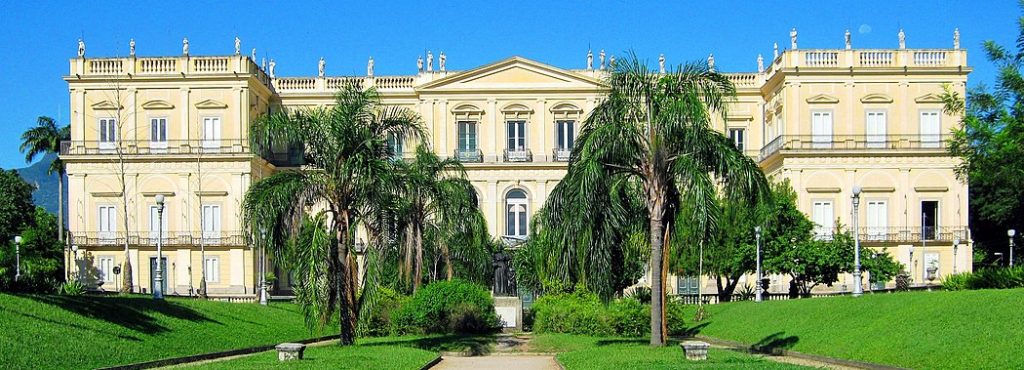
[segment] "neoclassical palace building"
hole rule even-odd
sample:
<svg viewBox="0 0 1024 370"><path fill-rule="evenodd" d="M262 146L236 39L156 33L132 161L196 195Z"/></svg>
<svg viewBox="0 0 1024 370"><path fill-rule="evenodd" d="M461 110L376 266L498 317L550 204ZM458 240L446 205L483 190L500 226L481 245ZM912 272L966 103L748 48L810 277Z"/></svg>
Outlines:
<svg viewBox="0 0 1024 370"><path fill-rule="evenodd" d="M579 68L563 68L516 56L463 71L447 71L445 54L422 56L412 74L376 76L371 58L365 76L327 76L323 59L316 77L276 77L274 61L266 69L251 56L243 55L237 39L233 55L190 56L186 39L182 55L158 57L135 56L119 57L87 57L82 42L65 78L69 86L72 140L63 144L60 157L67 162L69 186L70 273L103 290L117 290L127 244L136 291L149 292L154 284L157 239L163 240L165 294L195 295L204 267L210 295L253 296L261 259L241 232L240 205L248 187L278 170L302 165L301 149L282 147L269 154L252 152L248 142L250 122L275 110L332 104L334 94L347 82L378 89L386 104L407 107L422 116L431 148L440 155L461 158L477 191L492 235L522 238L528 234L530 219L563 175L581 123L600 101L607 88L603 80L614 59L602 52L581 56ZM945 85L963 94L970 70L956 35L951 49L906 49L901 32L897 48L868 50L851 48L827 49L798 49L794 29L788 49L775 51L771 60L758 56L755 71L727 74L739 91L726 117L715 124L774 179L788 179L798 194L799 207L817 224L820 236L830 236L836 222L852 226L852 188L860 186L859 232L866 248L889 254L908 267L915 285L939 280L943 275L971 269L972 243L967 230L968 211L967 186L953 176L958 160L947 155L946 136L959 120L943 112L940 96ZM676 293L693 293L697 279L680 277L669 282ZM161 237L155 198L166 198ZM784 291L787 287L779 277L773 278L771 291ZM852 279L845 277L833 289L850 290ZM284 272L275 289L288 290ZM411 154L415 143L403 143L404 151Z"/></svg>

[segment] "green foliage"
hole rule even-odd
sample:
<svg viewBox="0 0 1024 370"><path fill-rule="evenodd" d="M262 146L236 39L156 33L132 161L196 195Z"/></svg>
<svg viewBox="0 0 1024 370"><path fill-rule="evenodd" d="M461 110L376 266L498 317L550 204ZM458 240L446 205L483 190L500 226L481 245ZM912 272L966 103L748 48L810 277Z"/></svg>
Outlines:
<svg viewBox="0 0 1024 370"><path fill-rule="evenodd" d="M678 344L672 341L665 347L653 347L641 340L630 338L589 337L553 334L544 334L536 337L531 345L552 352L559 352L556 358L566 370L612 370L635 369L654 370L700 368L745 369L803 369L803 367L777 362L749 354L723 349L712 348L708 350L708 359L699 363L688 362Z"/></svg>
<svg viewBox="0 0 1024 370"><path fill-rule="evenodd" d="M25 226L32 224L35 207L32 203L32 192L36 189L21 178L17 171L0 169L0 244L5 246L5 250L9 247L13 250L12 240Z"/></svg>
<svg viewBox="0 0 1024 370"><path fill-rule="evenodd" d="M374 369L420 369L437 357L437 351L421 348L403 343L396 344L398 338L376 338L372 340L360 341L359 345L346 347L332 346L308 346L304 353L304 361L280 362L276 351L269 351L250 356L244 356L230 360L209 362L189 367L204 370L222 369L227 370L243 369L254 370L258 369L277 370L285 369L308 370L351 370Z"/></svg>
<svg viewBox="0 0 1024 370"><path fill-rule="evenodd" d="M608 336L615 335L633 337L648 335L650 331L649 305L630 297L617 299L605 303L596 294L578 290L574 293L562 294L548 294L540 297L531 308L534 314L533 330L538 333L563 333L583 335ZM678 335L685 331L684 317L685 311L681 303L670 300L666 306L666 316L670 335Z"/></svg>
<svg viewBox="0 0 1024 370"><path fill-rule="evenodd" d="M945 290L964 290L987 289L1003 289L1024 288L1024 266L1017 266L1012 268L986 268L973 272L966 272L948 276L943 280L942 285Z"/></svg>
<svg viewBox="0 0 1024 370"><path fill-rule="evenodd" d="M639 286L632 290L627 296L636 300L644 304L650 304L651 300L651 288L643 286Z"/></svg>
<svg viewBox="0 0 1024 370"><path fill-rule="evenodd" d="M303 315L296 304L273 301L267 306L209 301L169 297L163 302L155 301L148 295L120 296L13 295L0 293L0 324L4 337L0 347L0 367L12 369L52 368L57 369L93 369L165 358L185 356L294 341L331 334L327 332L310 332L303 326Z"/></svg>
<svg viewBox="0 0 1024 370"><path fill-rule="evenodd" d="M59 294L69 296L79 296L85 294L85 288L83 284L76 280L68 281L61 284L60 283Z"/></svg>
<svg viewBox="0 0 1024 370"><path fill-rule="evenodd" d="M994 369L1017 368L1020 363L1020 348L1024 347L1024 326L1021 322L1020 307L1024 307L1024 289L1003 289L997 290L911 292L896 294L866 294L860 297L839 297L774 301L761 303L739 302L704 306L712 315L696 329L701 335L743 343L781 346L798 352L875 363L909 369Z"/></svg>
<svg viewBox="0 0 1024 370"><path fill-rule="evenodd" d="M401 327L396 325L396 319L400 309L410 301L411 297L403 295L390 288L382 287L378 287L376 290L375 304L372 310L362 316L359 331L359 336L374 337L393 335L401 335L414 331L407 327Z"/></svg>
<svg viewBox="0 0 1024 370"><path fill-rule="evenodd" d="M995 88L991 90L982 85L967 91L966 100L957 92L947 85L944 96L946 114L962 115L959 127L955 128L949 141L949 153L962 160L957 169L957 176L969 184L970 213L969 217L975 249L989 252L987 258L990 263L995 258L992 252L1005 252L1006 245L1005 230L1012 228L1019 230L1024 228L1024 187L1006 185L1024 183L1024 93L1024 76L1021 72L1021 57L1024 53L1024 23L1018 19L1018 33L1015 48L1011 50L990 40L983 42L984 53L997 70Z"/></svg>
<svg viewBox="0 0 1024 370"><path fill-rule="evenodd" d="M415 293L410 301L399 309L396 320L401 332L412 325L423 333L466 333L475 334L492 332L501 326L494 309L494 302L489 291L481 286L456 279L451 281L439 281L426 285Z"/></svg>
<svg viewBox="0 0 1024 370"><path fill-rule="evenodd" d="M0 291L41 292L52 292L64 278L64 246L58 239L58 224L55 216L32 204L31 194L33 187L22 180L15 171L0 171L0 238L0 277ZM14 281L17 259L13 240L15 235L23 236L20 247L21 275L16 285Z"/></svg>

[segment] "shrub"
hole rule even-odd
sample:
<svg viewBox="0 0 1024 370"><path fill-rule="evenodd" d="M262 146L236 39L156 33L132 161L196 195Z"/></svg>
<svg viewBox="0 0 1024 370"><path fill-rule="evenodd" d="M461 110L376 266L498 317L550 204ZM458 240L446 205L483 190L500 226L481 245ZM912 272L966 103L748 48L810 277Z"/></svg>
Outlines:
<svg viewBox="0 0 1024 370"><path fill-rule="evenodd" d="M74 280L72 281L65 282L60 285L59 292L60 294L70 296L80 296L84 294L85 290L85 286L79 281Z"/></svg>
<svg viewBox="0 0 1024 370"><path fill-rule="evenodd" d="M533 321L533 331L540 333L563 333L599 336L619 335L633 337L648 335L650 331L650 305L631 297L618 299L606 304L592 293L579 291L568 294L552 294L541 296L532 307ZM677 335L685 333L684 310L681 302L670 299L666 306L666 317L669 335Z"/></svg>
<svg viewBox="0 0 1024 370"><path fill-rule="evenodd" d="M485 333L495 331L500 325L494 306L494 302L489 292L481 286L459 280L435 282L425 286L416 292L409 302L401 307L392 325L398 335L407 328L412 327L424 333Z"/></svg>
<svg viewBox="0 0 1024 370"><path fill-rule="evenodd" d="M635 299L643 304L650 304L652 295L650 287L641 286L636 288L627 296Z"/></svg>
<svg viewBox="0 0 1024 370"><path fill-rule="evenodd" d="M1020 288L1024 287L1024 265L1011 268L988 268L979 270L973 273L963 273L947 276L943 281L943 288L947 290L986 289L1005 289Z"/></svg>
<svg viewBox="0 0 1024 370"><path fill-rule="evenodd" d="M376 292L375 303L369 314L361 324L360 331L360 336L385 336L394 334L397 331L399 335L411 330L407 328L396 327L394 317L397 313L411 298L401 294L389 288L383 287L378 287Z"/></svg>
<svg viewBox="0 0 1024 370"><path fill-rule="evenodd" d="M895 284L895 291L909 291L910 287L910 276L906 272L902 272L896 275Z"/></svg>

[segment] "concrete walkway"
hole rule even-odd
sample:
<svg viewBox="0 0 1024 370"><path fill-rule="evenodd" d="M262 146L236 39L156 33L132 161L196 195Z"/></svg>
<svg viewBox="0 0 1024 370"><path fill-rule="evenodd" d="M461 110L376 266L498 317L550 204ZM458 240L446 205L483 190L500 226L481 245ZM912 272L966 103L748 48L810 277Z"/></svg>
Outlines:
<svg viewBox="0 0 1024 370"><path fill-rule="evenodd" d="M430 369L435 370L510 370L557 370L561 369L553 356L529 356L502 355L498 356L459 357L455 356L444 356L441 362Z"/></svg>

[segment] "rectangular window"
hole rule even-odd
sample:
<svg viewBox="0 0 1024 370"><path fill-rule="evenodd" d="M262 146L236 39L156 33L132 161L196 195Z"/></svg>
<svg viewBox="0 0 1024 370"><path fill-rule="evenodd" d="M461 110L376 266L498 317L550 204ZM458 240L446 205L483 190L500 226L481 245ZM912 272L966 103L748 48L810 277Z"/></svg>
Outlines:
<svg viewBox="0 0 1024 370"><path fill-rule="evenodd" d="M515 120L513 121L507 121L507 148L509 152L521 152L526 150L526 145L525 120Z"/></svg>
<svg viewBox="0 0 1024 370"><path fill-rule="evenodd" d="M558 150L571 151L574 144L574 132L575 120L559 120L556 122L557 128L557 146Z"/></svg>
<svg viewBox="0 0 1024 370"><path fill-rule="evenodd" d="M923 240L935 240L937 229L939 224L938 215L939 202L934 200L921 201L921 221L922 229L921 231Z"/></svg>
<svg viewBox="0 0 1024 370"><path fill-rule="evenodd" d="M833 127L832 112L828 111L816 111L812 113L812 147L817 149L822 148L831 148L833 137Z"/></svg>
<svg viewBox="0 0 1024 370"><path fill-rule="evenodd" d="M868 111L866 114L866 129L865 127L867 147L870 148L885 148L887 129L887 115L885 111Z"/></svg>
<svg viewBox="0 0 1024 370"><path fill-rule="evenodd" d="M101 118L98 120L99 142L99 146L101 150L109 150L114 148L117 140L117 123L115 118Z"/></svg>
<svg viewBox="0 0 1024 370"><path fill-rule="evenodd" d="M832 237L835 221L832 201L828 200L817 200L812 202L812 220L815 224L815 234L820 238L827 239Z"/></svg>
<svg viewBox="0 0 1024 370"><path fill-rule="evenodd" d="M163 213L162 222L162 231L158 226L161 222L157 205L150 205L150 218L149 222L150 228L150 243L155 244L159 235L162 235L163 239L166 240L168 233L168 218L169 213L167 210L166 205Z"/></svg>
<svg viewBox="0 0 1024 370"><path fill-rule="evenodd" d="M734 128L729 130L729 137L732 142L737 149L741 151L741 152L745 150L745 129L741 128Z"/></svg>
<svg viewBox="0 0 1024 370"><path fill-rule="evenodd" d="M99 239L105 243L112 243L116 236L116 222L117 214L114 206L110 205L102 205L98 207L98 223Z"/></svg>
<svg viewBox="0 0 1024 370"><path fill-rule="evenodd" d="M388 147L391 151L393 158L402 158L404 151L404 141L401 136L397 133L390 133L387 140Z"/></svg>
<svg viewBox="0 0 1024 370"><path fill-rule="evenodd" d="M477 129L475 121L458 121L458 150L461 152L477 152Z"/></svg>
<svg viewBox="0 0 1024 370"><path fill-rule="evenodd" d="M150 148L156 151L167 149L167 119L162 117L158 118L151 118L150 123Z"/></svg>
<svg viewBox="0 0 1024 370"><path fill-rule="evenodd" d="M888 233L887 226L887 205L886 201L880 200L868 200L866 208L866 227L866 235L868 240L885 240Z"/></svg>
<svg viewBox="0 0 1024 370"><path fill-rule="evenodd" d="M922 148L940 148L940 122L939 111L936 110L920 111L920 139Z"/></svg>
<svg viewBox="0 0 1024 370"><path fill-rule="evenodd" d="M204 204L202 207L202 231L204 240L208 243L215 243L219 241L221 228L221 210L219 205L211 204Z"/></svg>
<svg viewBox="0 0 1024 370"><path fill-rule="evenodd" d="M677 294L682 295L693 295L698 294L698 290L699 278L692 276L677 276Z"/></svg>
<svg viewBox="0 0 1024 370"><path fill-rule="evenodd" d="M202 138L202 145L204 150L209 151L214 151L219 149L221 145L220 141L221 139L221 119L218 117L203 117Z"/></svg>
<svg viewBox="0 0 1024 370"><path fill-rule="evenodd" d="M114 276L113 272L114 262L114 257L110 256L100 256L97 260L97 266L99 277L98 275L99 280L105 283L110 283L114 282Z"/></svg>
<svg viewBox="0 0 1024 370"><path fill-rule="evenodd" d="M220 265L218 257L213 257L209 256L205 258L206 277L206 281L212 283L218 283L220 280L220 273L219 269Z"/></svg>

